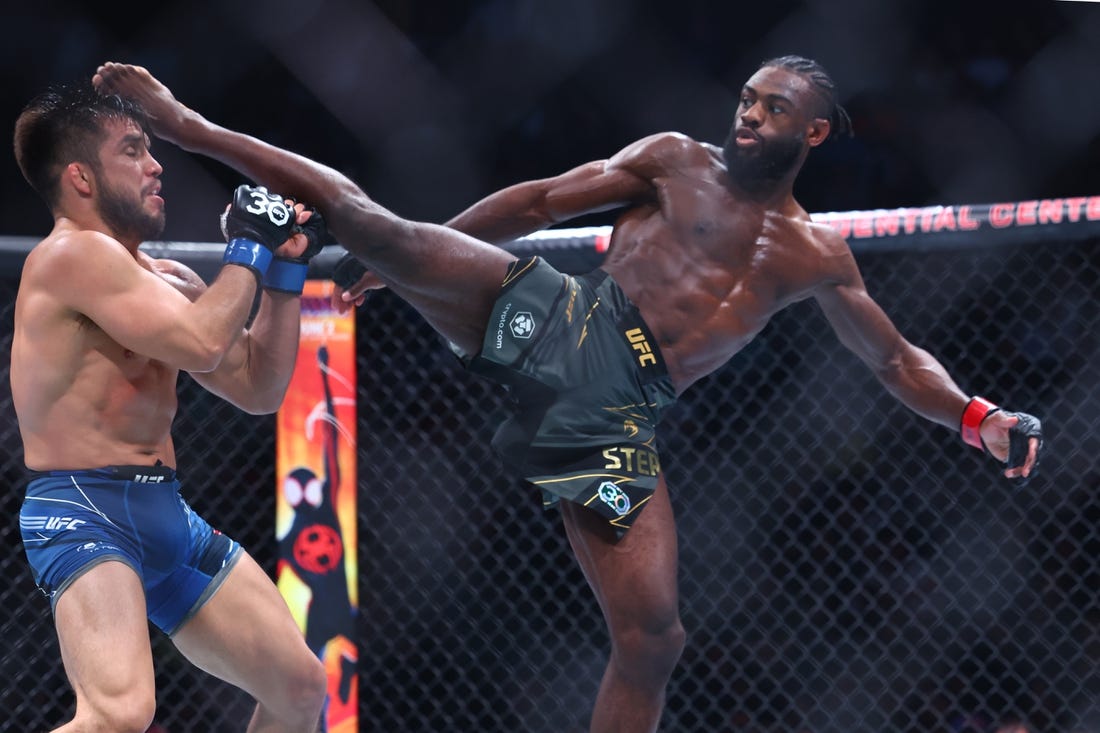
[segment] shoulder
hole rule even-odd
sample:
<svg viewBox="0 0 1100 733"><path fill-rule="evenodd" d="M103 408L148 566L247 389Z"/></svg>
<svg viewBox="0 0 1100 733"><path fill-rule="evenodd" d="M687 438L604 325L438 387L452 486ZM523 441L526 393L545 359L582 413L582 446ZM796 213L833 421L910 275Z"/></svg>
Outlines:
<svg viewBox="0 0 1100 733"><path fill-rule="evenodd" d="M861 281L858 266L847 240L832 225L810 221L807 217L804 223L808 239L819 256L822 270L821 275L824 283L852 285Z"/></svg>
<svg viewBox="0 0 1100 733"><path fill-rule="evenodd" d="M626 167L651 167L664 168L708 164L712 157L708 146L679 132L662 132L642 138L627 146L609 160L609 165L618 165Z"/></svg>
<svg viewBox="0 0 1100 733"><path fill-rule="evenodd" d="M810 236L821 250L825 254L851 256L851 250L847 241L836 228L828 224L816 222L807 219L806 224Z"/></svg>
<svg viewBox="0 0 1100 733"><path fill-rule="evenodd" d="M21 316L39 327L56 324L55 318L72 319L80 321L106 273L125 271L129 268L136 268L136 264L123 245L108 235L92 230L66 229L52 233L33 248L26 258L20 277L18 297L23 304Z"/></svg>
<svg viewBox="0 0 1100 733"><path fill-rule="evenodd" d="M207 288L206 283L190 268L178 261L169 259L156 259L139 250L138 259L141 264L162 279L193 301Z"/></svg>
<svg viewBox="0 0 1100 733"><path fill-rule="evenodd" d="M86 273L102 267L118 267L120 263L130 262L132 266L136 265L126 249L119 241L99 231L82 229L55 232L34 247L26 261L25 271L48 277L54 274L68 276Z"/></svg>

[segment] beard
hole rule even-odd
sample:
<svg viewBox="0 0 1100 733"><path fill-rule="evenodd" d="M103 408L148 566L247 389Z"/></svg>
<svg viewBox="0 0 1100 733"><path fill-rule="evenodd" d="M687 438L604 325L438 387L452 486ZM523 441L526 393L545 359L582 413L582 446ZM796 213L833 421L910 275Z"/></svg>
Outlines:
<svg viewBox="0 0 1100 733"><path fill-rule="evenodd" d="M723 154L730 177L741 187L750 191L759 191L768 188L781 180L794 169L802 152L804 138L801 134L790 138L766 140L761 140L758 145L748 149L739 148L736 143L736 133L732 128L723 146Z"/></svg>
<svg viewBox="0 0 1100 733"><path fill-rule="evenodd" d="M163 212L156 214L148 214L143 210L140 200L136 201L116 189L101 182L97 204L98 213L120 240L133 240L141 242L157 239L163 231L165 224L165 216Z"/></svg>

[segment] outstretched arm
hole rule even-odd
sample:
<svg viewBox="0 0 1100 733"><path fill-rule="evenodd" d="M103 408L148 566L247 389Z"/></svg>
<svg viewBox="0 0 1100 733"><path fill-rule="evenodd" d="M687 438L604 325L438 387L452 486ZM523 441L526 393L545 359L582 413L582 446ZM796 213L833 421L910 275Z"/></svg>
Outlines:
<svg viewBox="0 0 1100 733"><path fill-rule="evenodd" d="M1009 461L1014 429L1025 419L1035 420L1035 431L1039 422L1030 416L997 410L987 411L961 391L943 367L931 354L907 341L867 292L854 260L849 253L837 257L839 272L836 278L818 288L815 296L841 342L865 363L890 393L915 412L948 428L962 430L967 441L985 447L999 462ZM1042 438L1016 436L1016 441L1026 448L1026 457L1015 456L1004 472L1008 478L1027 478L1035 467Z"/></svg>
<svg viewBox="0 0 1100 733"><path fill-rule="evenodd" d="M529 181L511 186L494 193L476 203L447 222L447 226L495 244L503 244L553 225L585 214L601 212L654 197L652 184L627 167L604 160L584 164L555 177Z"/></svg>
<svg viewBox="0 0 1100 733"><path fill-rule="evenodd" d="M501 244L582 215L633 205L657 201L657 178L666 175L688 157L708 154L704 147L681 134L665 132L648 136L630 144L608 159L586 163L554 177L525 182L503 189L484 198L450 220L448 226L486 241Z"/></svg>

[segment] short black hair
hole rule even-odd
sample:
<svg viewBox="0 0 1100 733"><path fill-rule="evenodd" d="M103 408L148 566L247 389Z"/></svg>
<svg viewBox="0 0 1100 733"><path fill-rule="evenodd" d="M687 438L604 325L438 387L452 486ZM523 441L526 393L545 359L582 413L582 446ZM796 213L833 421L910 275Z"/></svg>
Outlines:
<svg viewBox="0 0 1100 733"><path fill-rule="evenodd" d="M58 201L61 171L72 162L81 162L96 168L99 164L99 147L106 136L105 120L132 120L148 135L150 131L147 115L140 104L117 95L105 95L98 92L90 82L56 84L31 100L17 118L14 131L14 152L17 163L25 179L53 210Z"/></svg>
<svg viewBox="0 0 1100 733"><path fill-rule="evenodd" d="M814 60L796 55L787 55L763 61L759 68L773 67L786 69L805 77L823 98L825 105L822 116L831 123L830 137L835 134L851 137L853 133L852 121L847 111L839 104L835 82L821 64Z"/></svg>

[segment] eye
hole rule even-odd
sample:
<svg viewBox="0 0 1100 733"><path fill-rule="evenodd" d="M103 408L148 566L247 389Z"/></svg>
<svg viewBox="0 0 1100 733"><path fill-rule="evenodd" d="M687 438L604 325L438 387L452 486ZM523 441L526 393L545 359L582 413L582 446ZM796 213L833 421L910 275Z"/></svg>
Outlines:
<svg viewBox="0 0 1100 733"><path fill-rule="evenodd" d="M777 105L772 105L769 110L771 114L776 115L782 114L786 111L783 108Z"/></svg>
<svg viewBox="0 0 1100 733"><path fill-rule="evenodd" d="M300 482L292 477L289 477L284 480L283 487L283 492L288 504L292 507L296 507L301 503L304 494L304 490Z"/></svg>
<svg viewBox="0 0 1100 733"><path fill-rule="evenodd" d="M320 506L323 500L323 488L321 482L315 478L309 480L304 487L304 497L307 503L315 507Z"/></svg>

